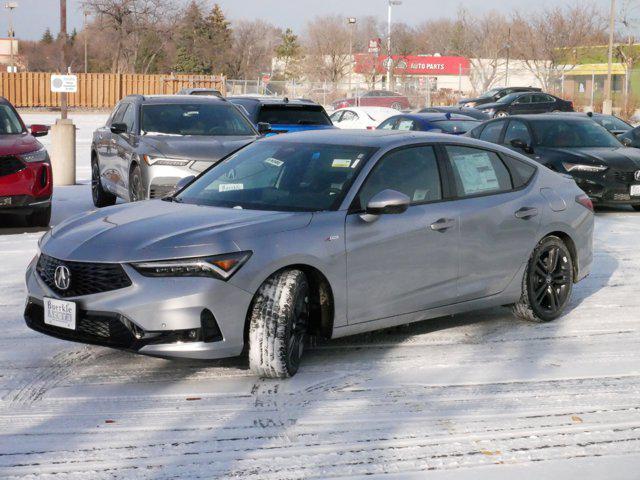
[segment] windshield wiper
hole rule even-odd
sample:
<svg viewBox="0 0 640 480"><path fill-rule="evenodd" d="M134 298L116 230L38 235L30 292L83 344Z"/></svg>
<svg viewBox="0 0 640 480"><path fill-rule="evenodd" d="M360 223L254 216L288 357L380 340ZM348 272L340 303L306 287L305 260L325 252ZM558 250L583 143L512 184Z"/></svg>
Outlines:
<svg viewBox="0 0 640 480"><path fill-rule="evenodd" d="M177 197L173 196L166 196L168 197L163 197L161 200L169 202L179 203L183 203L183 200Z"/></svg>

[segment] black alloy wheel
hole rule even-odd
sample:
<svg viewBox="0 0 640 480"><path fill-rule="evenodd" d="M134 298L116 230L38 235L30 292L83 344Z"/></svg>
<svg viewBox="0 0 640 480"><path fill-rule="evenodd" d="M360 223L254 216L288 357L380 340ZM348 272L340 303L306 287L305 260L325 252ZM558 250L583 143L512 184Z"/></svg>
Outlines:
<svg viewBox="0 0 640 480"><path fill-rule="evenodd" d="M309 297L308 284L305 284L295 299L294 311L288 343L287 354L290 365L293 371L297 371L299 367L303 352L305 340L309 322Z"/></svg>
<svg viewBox="0 0 640 480"><path fill-rule="evenodd" d="M564 309L572 289L572 267L569 253L563 246L550 243L537 251L531 263L528 281L531 294L530 298L534 311L544 319L557 317Z"/></svg>

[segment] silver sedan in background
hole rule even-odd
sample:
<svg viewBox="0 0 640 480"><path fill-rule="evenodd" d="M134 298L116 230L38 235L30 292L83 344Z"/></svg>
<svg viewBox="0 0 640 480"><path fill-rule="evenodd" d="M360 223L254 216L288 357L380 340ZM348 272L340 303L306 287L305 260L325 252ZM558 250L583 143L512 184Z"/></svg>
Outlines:
<svg viewBox="0 0 640 480"><path fill-rule="evenodd" d="M47 233L27 271L28 296L24 319L32 329L60 338L126 349L149 355L210 359L240 355L247 348L251 370L263 377L289 377L298 371L306 335L334 338L486 307L510 305L518 317L545 323L559 317L569 303L573 285L589 273L592 262L593 211L589 199L572 181L513 151L472 139L436 134L387 131L328 131L298 133L259 140L221 161L173 195L164 199L115 206L73 217Z"/></svg>

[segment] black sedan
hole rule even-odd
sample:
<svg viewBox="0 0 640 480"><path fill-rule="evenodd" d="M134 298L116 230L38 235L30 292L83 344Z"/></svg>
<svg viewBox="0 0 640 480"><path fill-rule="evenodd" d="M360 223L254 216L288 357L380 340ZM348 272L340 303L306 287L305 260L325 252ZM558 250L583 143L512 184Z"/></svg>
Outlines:
<svg viewBox="0 0 640 480"><path fill-rule="evenodd" d="M521 92L519 93L513 93L501 98L496 102L480 105L475 108L485 113L494 118L499 118L519 114L536 114L552 112L573 112L573 103L546 93L541 93Z"/></svg>
<svg viewBox="0 0 640 480"><path fill-rule="evenodd" d="M416 113L440 113L461 114L481 121L490 119L491 117L486 113L481 111L474 108L459 106L433 106L431 107L426 107L421 109Z"/></svg>
<svg viewBox="0 0 640 480"><path fill-rule="evenodd" d="M473 98L463 98L457 103L462 106L471 107L475 107L484 104L496 102L501 98L513 93L524 92L541 92L541 89L536 87L496 87L489 90L477 97Z"/></svg>
<svg viewBox="0 0 640 480"><path fill-rule="evenodd" d="M580 116L590 118L597 123L602 126L615 135L619 137L623 134L633 129L634 127L618 117L614 115L610 115L593 112L589 112L585 113L581 112L573 112L572 115ZM560 113L566 115L570 113Z"/></svg>
<svg viewBox="0 0 640 480"><path fill-rule="evenodd" d="M488 121L470 131L469 136L493 143L502 144L514 150L527 155L551 169L572 176L580 188L586 192L596 205L630 205L635 209L640 211L640 151L625 146L613 135L603 127L587 117L568 115L552 114L554 115L525 115Z"/></svg>

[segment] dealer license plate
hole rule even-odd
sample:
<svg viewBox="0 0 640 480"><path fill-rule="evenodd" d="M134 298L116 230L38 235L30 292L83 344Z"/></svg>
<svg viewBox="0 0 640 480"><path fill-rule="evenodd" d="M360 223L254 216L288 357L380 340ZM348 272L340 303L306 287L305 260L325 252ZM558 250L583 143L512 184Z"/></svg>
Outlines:
<svg viewBox="0 0 640 480"><path fill-rule="evenodd" d="M67 329L75 330L76 326L76 304L73 302L54 299L45 297L43 298L44 306L44 323L50 325Z"/></svg>
<svg viewBox="0 0 640 480"><path fill-rule="evenodd" d="M12 197L0 197L0 206L8 206L12 205Z"/></svg>
<svg viewBox="0 0 640 480"><path fill-rule="evenodd" d="M633 196L640 196L640 185L631 185L630 190L630 195Z"/></svg>

